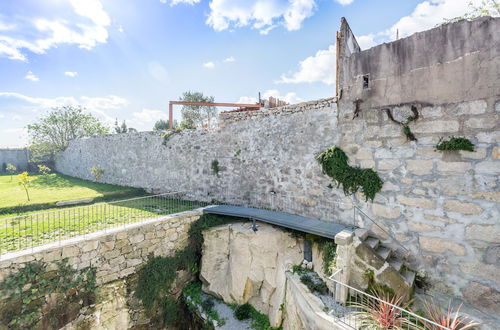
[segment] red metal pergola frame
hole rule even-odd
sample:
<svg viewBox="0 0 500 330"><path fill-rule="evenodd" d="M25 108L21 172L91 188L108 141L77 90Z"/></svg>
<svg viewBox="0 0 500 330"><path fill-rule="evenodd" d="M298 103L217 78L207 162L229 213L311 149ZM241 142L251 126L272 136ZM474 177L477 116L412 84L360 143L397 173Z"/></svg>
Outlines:
<svg viewBox="0 0 500 330"><path fill-rule="evenodd" d="M253 104L249 104L227 103L212 103L198 102L176 101L170 101L169 104L169 129L173 129L173 105L180 105L203 106L208 106L227 107L231 107L256 108L257 109L261 107L259 103Z"/></svg>

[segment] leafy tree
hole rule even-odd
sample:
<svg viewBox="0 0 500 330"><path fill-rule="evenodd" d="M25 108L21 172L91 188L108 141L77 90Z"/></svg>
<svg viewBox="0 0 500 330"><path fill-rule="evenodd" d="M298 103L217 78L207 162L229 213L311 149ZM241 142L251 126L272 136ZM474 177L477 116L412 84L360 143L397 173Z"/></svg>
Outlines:
<svg viewBox="0 0 500 330"><path fill-rule="evenodd" d="M161 119L157 121L156 122L154 125L153 130L157 131L161 131L168 130L169 128L169 120L165 120ZM176 120L174 120L173 125L174 130L178 125Z"/></svg>
<svg viewBox="0 0 500 330"><path fill-rule="evenodd" d="M70 140L79 138L92 136L109 133L109 129L105 126L96 118L92 115L84 112L84 108L80 106L64 106L54 108L47 114L34 123L27 126L31 142L30 149L33 160L38 161L52 161L55 154L59 151L63 150L67 147Z"/></svg>
<svg viewBox="0 0 500 330"><path fill-rule="evenodd" d="M126 124L125 120L123 121L121 125L119 125L117 120L116 118L114 128L116 133L118 134L122 133L126 133L128 132L128 128Z"/></svg>
<svg viewBox="0 0 500 330"><path fill-rule="evenodd" d="M217 108L213 106L192 106L184 105L181 110L183 122L186 122L185 126L192 123L196 127L211 126L217 116ZM189 91L184 93L180 99L180 101L195 102L214 103L214 96L204 96L203 93L197 92L193 92Z"/></svg>
<svg viewBox="0 0 500 330"><path fill-rule="evenodd" d="M28 176L30 175L26 171L19 174L18 175L19 181L19 185L25 190L27 197L28 201L30 201L30 198L28 189L30 185L33 178Z"/></svg>
<svg viewBox="0 0 500 330"><path fill-rule="evenodd" d="M17 170L16 166L12 165L14 164L8 163L6 167L6 171L11 175L11 180L12 182L12 177L13 175Z"/></svg>
<svg viewBox="0 0 500 330"><path fill-rule="evenodd" d="M469 12L461 16L456 17L451 19L445 19L441 25L445 25L463 20L471 20L475 19L479 17L488 16L500 16L500 3L496 0L484 0L477 6L475 6L472 1L468 3L469 8Z"/></svg>

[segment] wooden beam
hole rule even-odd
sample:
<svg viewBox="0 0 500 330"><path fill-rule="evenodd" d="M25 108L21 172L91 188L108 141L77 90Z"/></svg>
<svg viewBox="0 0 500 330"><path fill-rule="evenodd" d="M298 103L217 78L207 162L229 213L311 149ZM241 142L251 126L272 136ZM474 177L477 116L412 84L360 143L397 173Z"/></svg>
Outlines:
<svg viewBox="0 0 500 330"><path fill-rule="evenodd" d="M202 106L209 106L230 107L241 107L256 108L260 108L260 104L257 103L253 104L249 104L229 103L217 103L197 102L177 101L170 101L169 104L172 105L181 105Z"/></svg>

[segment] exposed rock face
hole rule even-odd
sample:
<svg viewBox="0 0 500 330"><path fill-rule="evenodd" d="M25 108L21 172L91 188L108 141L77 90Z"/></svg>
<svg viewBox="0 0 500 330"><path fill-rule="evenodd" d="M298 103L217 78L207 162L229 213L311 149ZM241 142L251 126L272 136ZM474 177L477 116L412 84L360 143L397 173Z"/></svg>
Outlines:
<svg viewBox="0 0 500 330"><path fill-rule="evenodd" d="M289 233L266 224L260 224L256 233L251 229L251 223L237 223L213 228L204 232L204 239L202 263L200 277L203 283L203 291L223 299L227 303L233 303L242 304L248 302L261 312L268 315L272 326L280 325L282 318L282 308L280 308L284 302L286 286L286 270L291 269L293 265L300 264L303 260L303 239L292 237Z"/></svg>

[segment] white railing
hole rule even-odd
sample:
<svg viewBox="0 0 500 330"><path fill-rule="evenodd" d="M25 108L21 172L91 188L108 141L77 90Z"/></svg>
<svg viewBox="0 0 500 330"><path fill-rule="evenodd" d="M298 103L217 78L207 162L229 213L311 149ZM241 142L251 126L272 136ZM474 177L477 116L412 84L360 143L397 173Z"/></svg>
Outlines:
<svg viewBox="0 0 500 330"><path fill-rule="evenodd" d="M452 330L437 323L385 300L383 300L370 294L348 285L336 279L337 276L342 273L342 269L339 269L328 278L331 281L332 287L331 293L336 304L340 308L332 309L327 313L345 326L352 329L367 329L361 311L360 306L367 306L370 308L383 307L391 311L394 316L396 327L393 329L414 329ZM381 325L375 329L383 329L384 325Z"/></svg>

